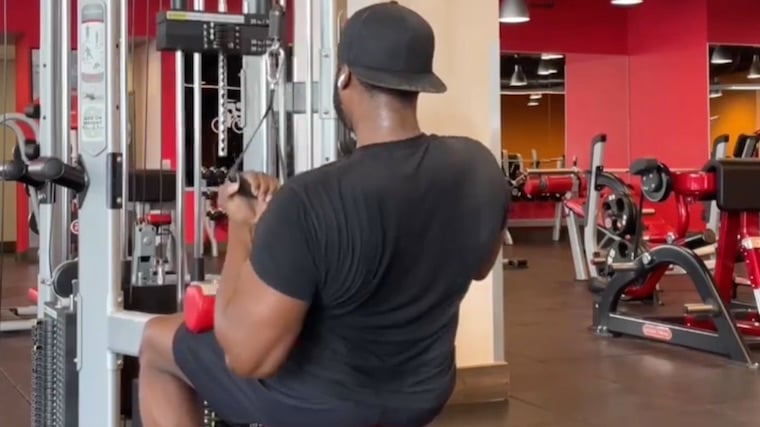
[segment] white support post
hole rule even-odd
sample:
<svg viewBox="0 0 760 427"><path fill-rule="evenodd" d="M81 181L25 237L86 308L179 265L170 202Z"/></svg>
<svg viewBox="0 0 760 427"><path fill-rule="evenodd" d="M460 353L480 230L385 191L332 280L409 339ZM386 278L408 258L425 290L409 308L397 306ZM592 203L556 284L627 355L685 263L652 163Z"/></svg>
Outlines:
<svg viewBox="0 0 760 427"><path fill-rule="evenodd" d="M333 93L335 89L335 84L332 79L337 70L337 47L340 30L340 20L345 18L346 0L330 0L321 2L319 10L320 16L320 42L318 94L319 94L318 115L321 121L320 128L318 160L315 165L317 167L336 160L337 152L338 119L333 104Z"/></svg>
<svg viewBox="0 0 760 427"><path fill-rule="evenodd" d="M266 62L264 56L243 56L242 61L241 80L241 101L245 125L243 135L243 148L250 141L250 148L244 153L243 164L245 170L252 170L270 174L274 173L271 159L276 157L271 148L270 139L270 126L263 124L255 135L253 134L267 107L268 88ZM246 13L265 14L270 11L268 3L260 0L244 0L243 6ZM284 89L284 85L280 89Z"/></svg>
<svg viewBox="0 0 760 427"><path fill-rule="evenodd" d="M60 90L56 90L61 79L61 45L58 34L60 9L60 0L40 0L41 23L40 28L40 103L41 115L39 123L39 131L40 155L46 157L60 157L61 126L59 122L61 109ZM40 195L49 196L41 200L39 215L37 219L40 239L38 286L38 317L42 317L46 303L55 299L50 284L53 269L65 259L66 254L61 252L63 245L62 239L64 231L68 231L68 226L64 225L54 204L54 195Z"/></svg>
<svg viewBox="0 0 760 427"><path fill-rule="evenodd" d="M126 40L120 39L120 16L126 9L125 0L79 0L78 7L79 96L78 115L80 134L79 147L83 165L89 178L89 186L83 203L79 210L80 225L79 256L79 285L73 298L77 316L79 387L79 427L111 427L119 425L119 380L120 358L109 349L109 316L122 307L120 250L122 237L120 232L121 206L124 202L121 191L122 161L120 150L121 127L119 109L126 106L126 99L121 99L120 80L120 55L126 55ZM52 43L47 46L58 46Z"/></svg>

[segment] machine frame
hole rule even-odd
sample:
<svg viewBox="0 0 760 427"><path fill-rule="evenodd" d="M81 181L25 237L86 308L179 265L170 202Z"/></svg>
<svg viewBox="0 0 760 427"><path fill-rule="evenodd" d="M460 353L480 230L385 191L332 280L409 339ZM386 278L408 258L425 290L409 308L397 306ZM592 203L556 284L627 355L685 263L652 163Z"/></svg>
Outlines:
<svg viewBox="0 0 760 427"><path fill-rule="evenodd" d="M78 161L76 167L85 172L86 188L79 196L79 272L71 298L60 298L52 292L53 269L67 259L68 205L62 202L72 191L50 183L52 195L40 208L40 271L38 281L37 323L35 333L33 426L38 427L115 427L121 425L120 376L124 356L137 357L146 322L155 315L126 309L123 290L128 262L126 239L128 199L128 97L126 87L127 65L127 0L80 0L76 7L79 52L78 81ZM281 145L302 124L292 116L305 115L307 132L295 148L297 173L336 159L338 122L331 102L339 17L345 17L345 0L318 3L308 0L295 19L308 33L297 32L295 59L307 58L306 83L296 81L303 70L294 70L292 79L282 72L278 83L276 117L263 127L269 130L256 137L245 154L246 168L276 174L279 166L274 152L284 148L273 145L267 136L277 131ZM67 160L71 157L68 135L70 104L66 100L70 90L67 79L60 79L61 70L69 69L67 61L71 35L69 2L41 0L41 107L40 134L41 156ZM271 80L261 58L251 57L244 59L242 82L252 95L244 103L247 126L254 126L261 118ZM178 89L176 94L177 162L176 213L184 212L185 125L184 102L184 52L176 52ZM184 243L184 218L180 213L174 217L175 241ZM266 0L245 0L244 12L266 7ZM177 251L178 279L186 278L183 249ZM298 99L286 106L287 93L303 93L305 100L300 107ZM196 213L201 212L200 182L195 180ZM319 19L320 38L315 40L314 20ZM177 302L181 304L184 286L177 286ZM172 8L186 9L183 1L173 1ZM315 79L313 60L317 56L319 76ZM195 0L194 10L203 10L203 1ZM252 137L252 130L245 127L245 141ZM194 152L199 152L200 137L196 135ZM51 358L57 362L55 367L43 366ZM196 235L202 234L202 224L196 224ZM46 389L58 387L55 397ZM201 81L195 78L196 95ZM195 256L200 257L197 238ZM194 121L201 111L196 107Z"/></svg>

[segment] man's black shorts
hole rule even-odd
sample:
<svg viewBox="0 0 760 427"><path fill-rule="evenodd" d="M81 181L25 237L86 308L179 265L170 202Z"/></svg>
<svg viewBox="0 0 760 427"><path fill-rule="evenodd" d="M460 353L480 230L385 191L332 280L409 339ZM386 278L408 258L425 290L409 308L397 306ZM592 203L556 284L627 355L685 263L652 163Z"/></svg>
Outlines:
<svg viewBox="0 0 760 427"><path fill-rule="evenodd" d="M173 342L173 354L178 367L194 387L199 397L207 403L221 419L230 423L243 424L260 423L270 427L371 427L379 425L397 427L421 427L429 423L441 411L441 404L430 408L410 409L391 408L381 405L361 405L356 403L335 401L330 403L309 401L299 404L283 399L267 388L266 384L258 380L239 378L227 368L224 355L213 333L193 334L182 325L175 335Z"/></svg>

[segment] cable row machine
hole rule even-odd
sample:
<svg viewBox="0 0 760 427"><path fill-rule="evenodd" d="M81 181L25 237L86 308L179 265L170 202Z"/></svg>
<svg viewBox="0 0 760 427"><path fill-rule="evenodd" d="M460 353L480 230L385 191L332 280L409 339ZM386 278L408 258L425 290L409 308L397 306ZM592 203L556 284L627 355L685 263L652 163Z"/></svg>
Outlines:
<svg viewBox="0 0 760 427"><path fill-rule="evenodd" d="M24 183L37 194L40 249L36 319L33 334L33 427L115 427L131 417L133 427L140 423L132 414L134 367L145 322L156 313L174 312L182 305L186 283L204 279L202 236L204 210L201 184L201 132L193 134L194 148L195 241L192 262L186 265L184 249L175 251L176 282L136 287L128 246L128 205L135 197L129 186L131 180L128 144L127 74L127 0L79 0L76 6L78 33L78 156L72 163L68 126L70 111L68 80L59 78L69 69L72 3L58 0L41 0L41 37L39 157L14 159L0 170L2 177ZM202 0L195 0L192 9L182 1L172 1L171 10L158 13L157 47L161 50L176 52L176 128L175 215L171 229L177 242L183 242L185 199L185 161L184 62L191 58L195 65L193 92L195 129L200 129L200 54L219 54L220 123L224 123L226 58L231 55L243 55L242 88L245 120L243 157L246 169L279 175L280 179L337 159L340 127L331 103L339 18L346 16L345 0L303 1L295 12L293 51L282 45L284 3L270 0L244 0L243 13L229 13L223 0L217 13L205 13ZM77 200L79 224L78 258L72 258L67 243L71 212L67 200ZM227 155L226 132L221 129L217 146L220 155ZM292 144L293 164L283 154L287 144ZM264 123L258 132L251 124Z"/></svg>

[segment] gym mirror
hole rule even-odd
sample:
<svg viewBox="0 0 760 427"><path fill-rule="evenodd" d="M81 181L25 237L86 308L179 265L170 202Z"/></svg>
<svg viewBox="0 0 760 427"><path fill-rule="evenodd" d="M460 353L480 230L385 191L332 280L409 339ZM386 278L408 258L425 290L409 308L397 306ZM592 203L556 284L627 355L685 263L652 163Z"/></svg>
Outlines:
<svg viewBox="0 0 760 427"><path fill-rule="evenodd" d="M564 167L563 158L565 147L565 97L564 92L565 60L563 55L551 54L513 53L501 53L501 109L502 151L511 161L512 167L516 166L515 162L520 162L523 168L549 168ZM505 162L505 170L509 165Z"/></svg>
<svg viewBox="0 0 760 427"><path fill-rule="evenodd" d="M710 73L709 98L711 142L720 135L729 134L730 140L727 153L736 157L757 156L757 147L747 145L745 136L756 134L760 128L760 47L731 45L711 45L708 50L708 61Z"/></svg>

